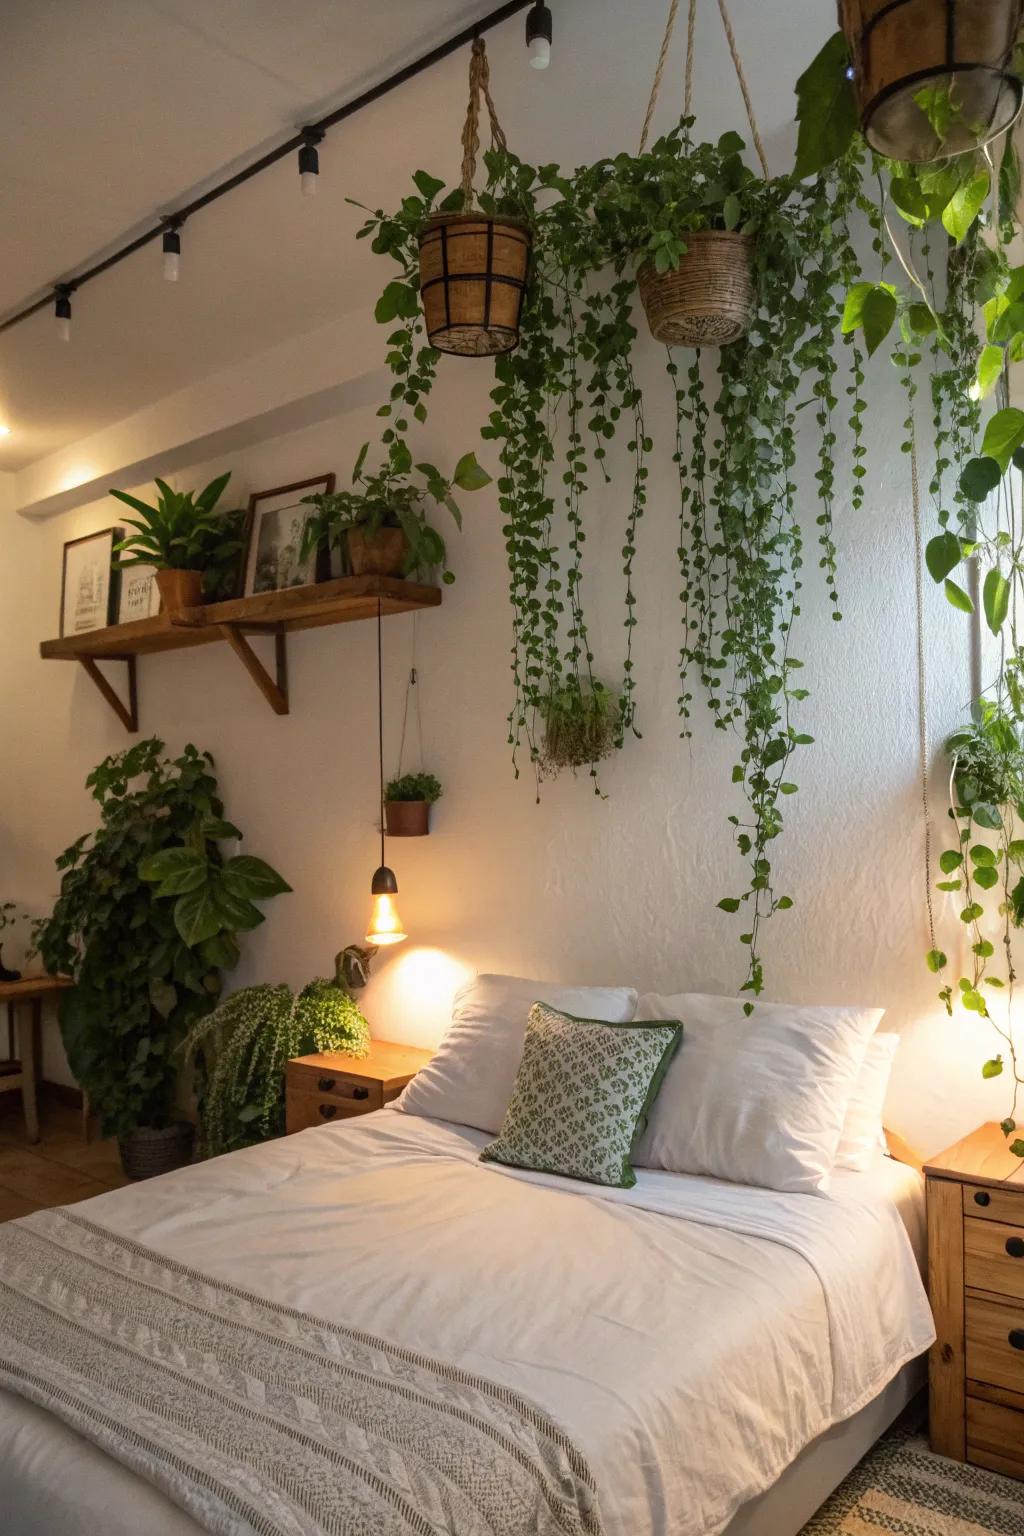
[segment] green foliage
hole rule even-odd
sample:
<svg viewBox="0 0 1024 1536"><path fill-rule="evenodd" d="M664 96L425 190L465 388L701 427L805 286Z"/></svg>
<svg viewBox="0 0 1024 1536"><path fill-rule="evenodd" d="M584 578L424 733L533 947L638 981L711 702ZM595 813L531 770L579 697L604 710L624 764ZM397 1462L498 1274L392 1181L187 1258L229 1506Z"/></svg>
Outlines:
<svg viewBox="0 0 1024 1536"><path fill-rule="evenodd" d="M434 803L442 796L442 788L440 782L433 774L422 773L408 774L391 780L387 783L384 794L385 801L394 802L415 802L426 801L429 805Z"/></svg>
<svg viewBox="0 0 1024 1536"><path fill-rule="evenodd" d="M829 39L796 83L798 134L798 142L794 174L800 179L819 173L844 158L851 146L858 129L858 117L852 81L849 75L849 53L843 32L838 32Z"/></svg>
<svg viewBox="0 0 1024 1536"><path fill-rule="evenodd" d="M160 860L166 869L163 881L181 889L196 881L187 894L227 890L226 875L234 860L223 863L217 838L241 835L226 822L210 755L189 746L175 760L163 757L163 743L152 737L104 760L86 780L100 809L100 826L76 840L56 861L62 888L52 914L40 924L36 941L47 970L72 975L77 985L60 997L61 1030L72 1071L101 1116L104 1134L124 1134L138 1126L162 1126L172 1111L176 1073L172 1050L183 1031L212 1006L220 992L220 973L238 962L237 924L219 916L214 930L196 935L178 913L179 896L171 900L141 870ZM274 874L274 889L288 889ZM247 862L267 871L259 859Z"/></svg>
<svg viewBox="0 0 1024 1536"><path fill-rule="evenodd" d="M369 1025L351 997L333 981L316 978L294 997L289 986L263 984L238 990L193 1027L184 1045L187 1058L195 1061L201 1126L201 1149L206 1156L216 1156L284 1133L285 1125L284 1075L289 1058L333 1049L361 1058L369 1052Z"/></svg>
<svg viewBox="0 0 1024 1536"><path fill-rule="evenodd" d="M571 682L544 697L541 706L544 724L544 737L540 763L543 777L553 777L562 770L589 767L598 794L596 764L611 754L617 748L620 711L620 703L614 692L596 679L582 687Z"/></svg>
<svg viewBox="0 0 1024 1536"><path fill-rule="evenodd" d="M404 574L424 574L438 567L444 567L443 578L447 584L455 579L447 564L446 543L427 520L423 507L427 498L448 510L460 531L462 527L462 513L452 494L453 486L465 491L476 491L492 482L471 451L460 458L451 480L446 479L434 465L424 462L415 465L421 484L410 479L414 461L405 441L390 437L385 465L370 477L362 472L369 446L364 443L352 472L353 485L363 489L316 495L302 499L317 509L306 525L302 549L303 559L322 542L338 549L347 560L347 533L359 528L372 537L382 528L400 528L405 534L408 547Z"/></svg>
<svg viewBox="0 0 1024 1536"><path fill-rule="evenodd" d="M125 492L113 488L109 493L138 514L123 520L136 531L114 546L125 554L116 563L119 569L148 564L158 569L200 570L207 573L208 596L231 595L222 589L234 578L243 546L244 512L218 512L215 508L230 478L230 471L216 478L202 491L176 492L160 478L155 481L159 494L155 507Z"/></svg>

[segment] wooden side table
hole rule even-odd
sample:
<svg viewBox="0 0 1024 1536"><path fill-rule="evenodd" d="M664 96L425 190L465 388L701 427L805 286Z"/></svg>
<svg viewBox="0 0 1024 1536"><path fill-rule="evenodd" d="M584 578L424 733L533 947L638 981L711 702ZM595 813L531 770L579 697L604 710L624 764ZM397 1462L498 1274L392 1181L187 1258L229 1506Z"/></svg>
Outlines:
<svg viewBox="0 0 1024 1536"><path fill-rule="evenodd" d="M932 1448L940 1454L1024 1480L1024 1163L1012 1155L999 1125L990 1122L926 1164L928 1218L929 1292L938 1337L930 1355L930 1433Z"/></svg>
<svg viewBox="0 0 1024 1536"><path fill-rule="evenodd" d="M290 1134L337 1120L351 1118L377 1110L393 1100L431 1057L434 1052L373 1039L368 1056L360 1058L333 1052L318 1053L289 1060L286 1074L286 1132Z"/></svg>
<svg viewBox="0 0 1024 1536"><path fill-rule="evenodd" d="M0 1064L0 1092L21 1090L26 1131L30 1143L39 1142L37 1099L37 1081L39 1073L42 1006L44 1000L74 985L70 978L43 974L25 977L13 982L0 982L0 1001L7 1004L9 1042L13 1050L17 1006L21 1004L29 1007L28 1028L23 1018L18 1024L18 1058Z"/></svg>

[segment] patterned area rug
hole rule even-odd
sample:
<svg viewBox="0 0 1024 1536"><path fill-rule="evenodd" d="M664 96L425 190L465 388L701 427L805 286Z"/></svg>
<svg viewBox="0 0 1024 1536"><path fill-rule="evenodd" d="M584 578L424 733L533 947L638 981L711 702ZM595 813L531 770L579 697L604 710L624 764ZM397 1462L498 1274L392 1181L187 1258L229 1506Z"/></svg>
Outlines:
<svg viewBox="0 0 1024 1536"><path fill-rule="evenodd" d="M801 1536L879 1536L882 1532L899 1536L1024 1536L1024 1483L934 1455L930 1452L925 1434L897 1427L859 1464L804 1530Z"/></svg>

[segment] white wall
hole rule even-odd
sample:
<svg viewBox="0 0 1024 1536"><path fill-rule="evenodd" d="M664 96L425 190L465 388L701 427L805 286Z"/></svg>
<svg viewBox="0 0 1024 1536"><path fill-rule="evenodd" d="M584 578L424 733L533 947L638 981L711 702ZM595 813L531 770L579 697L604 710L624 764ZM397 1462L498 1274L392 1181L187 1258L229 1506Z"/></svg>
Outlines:
<svg viewBox="0 0 1024 1536"><path fill-rule="evenodd" d="M741 805L728 779L735 748L696 710L692 743L679 741L675 702L679 627L668 396L654 344L642 359L651 427L659 443L635 580L640 604L635 646L642 737L602 771L605 799L594 798L586 778L546 786L537 806L530 777L513 782L507 745L509 614L499 512L491 489L464 499L466 535L450 540L458 579L438 611L385 624L387 764L393 770L415 626L428 766L445 783L430 839L389 844L411 942L379 960L366 1005L376 1035L423 1043L439 1037L453 986L474 967L592 982L633 982L643 988L733 991L744 975L738 922L715 909L719 896L742 889L743 872L724 817ZM797 903L764 931L769 998L880 1003L904 1038L890 1110L893 1123L928 1152L1004 1107L1005 1090L979 1078L991 1041L979 1020L947 1022L924 964L925 930L917 736L912 534L908 466L898 449L901 410L884 361L872 364L871 467L864 507L855 520L843 495L836 514L844 623L834 625L815 560L810 557L796 649L812 692L800 720L818 744L800 753L788 826L775 851L783 884ZM141 659L140 726L178 748L188 739L214 752L230 816L246 831L245 847L279 866L296 891L269 904L266 925L248 939L237 981L305 979L329 969L335 949L363 934L376 847L375 628L359 623L290 637L291 716L275 718L226 646ZM0 581L0 693L7 727L0 736L0 894L42 911L56 889L52 857L92 822L84 776L127 736L75 664L39 661L38 640L57 632L62 542L114 521L114 503L96 500L45 520L5 515ZM192 484L231 464L239 494L334 469L343 480L361 442L378 428L371 405L357 404L343 415L175 472L175 484ZM608 82L606 129L574 119L554 70L543 93L505 107L511 139L520 127L526 153L571 161L633 140L639 87ZM599 668L612 684L621 678L621 532L626 500L622 481L590 499L587 589ZM471 446L496 469L475 431L483 416L482 365L449 359L417 446L443 466ZM970 692L965 625L928 587L929 722L936 743L959 719ZM775 19L772 42L780 58L775 115L786 112L792 61L811 51L798 26ZM575 89L608 50L577 26L568 73ZM338 372L350 378L380 366L370 340ZM736 115L707 88L710 136ZM941 944L955 958L962 925L943 910ZM495 75L518 61L519 33L496 58ZM942 767L936 758L934 813L942 837ZM808 490L801 503L810 542L817 508ZM47 1041L47 1071L62 1071L54 1039ZM394 200L405 188L375 187L374 200ZM365 247L338 260L367 261ZM431 163L421 140L416 164Z"/></svg>

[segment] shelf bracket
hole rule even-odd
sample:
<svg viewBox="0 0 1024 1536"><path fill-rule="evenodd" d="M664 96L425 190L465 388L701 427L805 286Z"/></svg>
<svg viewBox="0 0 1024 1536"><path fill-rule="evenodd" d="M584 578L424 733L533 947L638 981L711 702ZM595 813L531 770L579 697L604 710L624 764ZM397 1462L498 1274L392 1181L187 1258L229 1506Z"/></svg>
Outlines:
<svg viewBox="0 0 1024 1536"><path fill-rule="evenodd" d="M289 713L286 640L284 630L278 629L274 630L276 679L272 678L244 635L234 625L224 624L219 627L222 635L248 672L276 714L283 716Z"/></svg>
<svg viewBox="0 0 1024 1536"><path fill-rule="evenodd" d="M139 730L137 700L136 659L134 654L119 658L108 658L125 661L127 667L128 701L126 705L100 670L93 657L81 656L77 658L85 671L128 732L135 733Z"/></svg>

